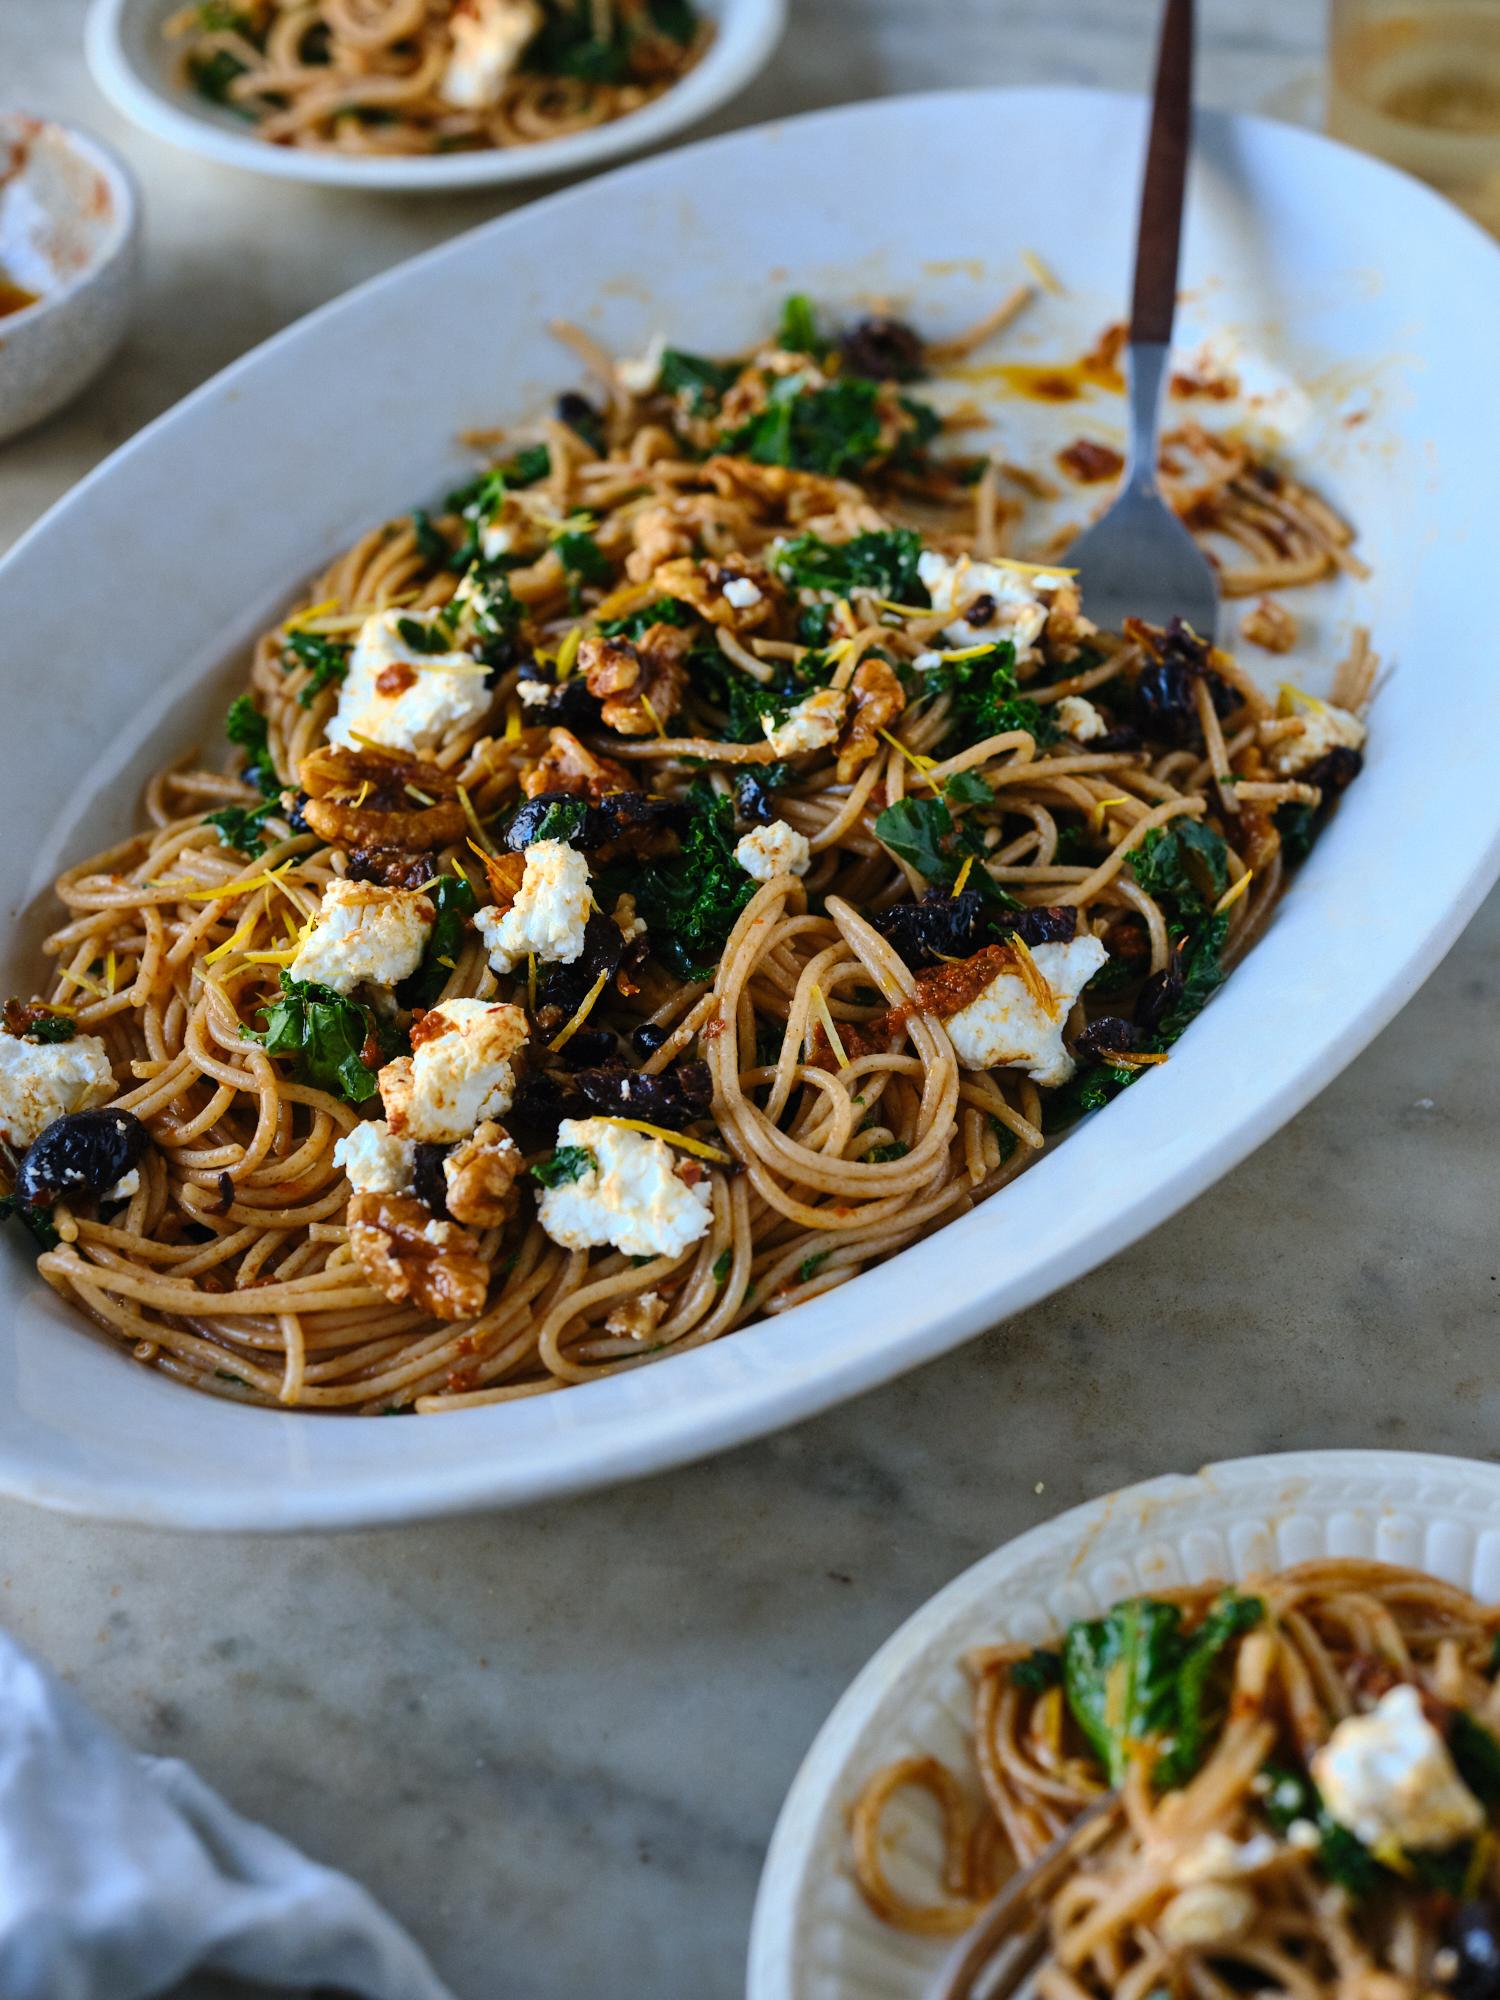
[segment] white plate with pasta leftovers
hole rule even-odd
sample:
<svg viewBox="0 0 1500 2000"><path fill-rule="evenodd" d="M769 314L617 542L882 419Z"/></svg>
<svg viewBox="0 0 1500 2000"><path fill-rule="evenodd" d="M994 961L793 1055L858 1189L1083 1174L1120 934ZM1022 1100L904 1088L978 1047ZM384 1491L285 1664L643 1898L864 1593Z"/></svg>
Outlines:
<svg viewBox="0 0 1500 2000"><path fill-rule="evenodd" d="M1186 631L1095 632L1056 549L1103 496L1121 428L1113 343L1131 220L1108 166L1138 140L1139 105L1090 93L1002 91L874 104L713 142L490 225L325 309L211 382L84 482L0 567L11 652L3 1112L19 1218L3 1231L10 1311L0 1358L0 1485L54 1505L188 1527L329 1526L536 1500L679 1463L788 1423L936 1355L1081 1274L1201 1191L1327 1083L1423 981L1494 877L1500 845L1490 717L1500 698L1465 636L1473 575L1487 570L1487 415L1453 394L1483 364L1470 327L1433 306L1459 275L1477 303L1500 293L1494 246L1419 186L1315 137L1205 116L1187 238L1187 294L1164 477L1223 567L1221 650ZM997 201L995 164L1063 123L1084 139L1046 194Z"/></svg>
<svg viewBox="0 0 1500 2000"><path fill-rule="evenodd" d="M221 163L268 175L328 185L414 193L499 184L587 170L663 140L703 118L742 89L768 61L786 24L786 0L458 0L434 7L428 0L329 0L312 8L270 0L93 0L85 44L94 79L119 110L152 135Z"/></svg>
<svg viewBox="0 0 1500 2000"><path fill-rule="evenodd" d="M754 1916L747 1992L757 2000L920 2000L1019 1852L1029 1859L1113 1785L1125 1785L1130 1820L1105 1814L1069 1883L1054 1896L1038 1991L1078 1993L1260 1978L1331 1993L1354 1964L1395 1991L1460 1989L1473 1954L1493 1950L1495 1906L1482 1882L1498 1791L1496 1633L1500 1626L1500 1473L1492 1465L1432 1455L1331 1450L1255 1457L1155 1479L1076 1508L1010 1542L963 1574L909 1620L861 1671L826 1722L792 1785L771 1841Z"/></svg>

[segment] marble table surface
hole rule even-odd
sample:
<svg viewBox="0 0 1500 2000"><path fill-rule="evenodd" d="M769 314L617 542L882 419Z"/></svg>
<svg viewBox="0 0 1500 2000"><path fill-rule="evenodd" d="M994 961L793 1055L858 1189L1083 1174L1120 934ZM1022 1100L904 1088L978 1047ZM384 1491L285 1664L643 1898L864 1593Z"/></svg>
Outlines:
<svg viewBox="0 0 1500 2000"><path fill-rule="evenodd" d="M1293 1125L1183 1213L1101 1271L925 1371L786 1435L633 1489L527 1515L334 1537L180 1540L0 1506L0 1617L141 1747L188 1758L237 1805L363 1881L413 1929L463 2000L535 2000L600 1990L647 2000L724 2000L742 1989L744 1944L759 1865L779 1802L816 1727L862 1660L923 1598L997 1543L1073 1502L1126 1482L1224 1455L1325 1445L1385 1445L1490 1455L1500 1429L1494 1346L1500 1279L1500 1077L1479 1060L1500 999L1500 901L1492 901L1406 1013ZM124 128L91 89L79 55L83 0L8 0L0 9L0 97L83 120L117 143L143 180L148 214L145 293L136 333L109 376L69 412L0 451L0 546L132 430L232 357L349 284L501 208L490 193L425 203L298 189L191 162ZM1070 80L1140 86L1149 64L1150 0L793 0L798 33L722 126L843 99L948 82ZM1308 0L1206 0L1203 95L1222 105L1316 116L1320 13Z"/></svg>

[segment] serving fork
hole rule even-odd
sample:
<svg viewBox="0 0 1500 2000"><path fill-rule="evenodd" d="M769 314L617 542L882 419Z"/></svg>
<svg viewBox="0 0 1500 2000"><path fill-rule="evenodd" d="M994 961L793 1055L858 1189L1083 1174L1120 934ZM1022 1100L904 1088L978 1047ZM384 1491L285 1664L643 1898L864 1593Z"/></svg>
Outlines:
<svg viewBox="0 0 1500 2000"><path fill-rule="evenodd" d="M1162 626L1179 616L1203 638L1214 639L1220 597L1214 568L1162 495L1158 479L1158 436L1174 324L1182 213L1192 124L1193 0L1167 0L1163 17L1137 239L1132 308L1124 357L1129 427L1127 453L1120 491L1104 515L1076 538L1064 561L1079 570L1085 610L1105 630L1119 631L1128 615Z"/></svg>

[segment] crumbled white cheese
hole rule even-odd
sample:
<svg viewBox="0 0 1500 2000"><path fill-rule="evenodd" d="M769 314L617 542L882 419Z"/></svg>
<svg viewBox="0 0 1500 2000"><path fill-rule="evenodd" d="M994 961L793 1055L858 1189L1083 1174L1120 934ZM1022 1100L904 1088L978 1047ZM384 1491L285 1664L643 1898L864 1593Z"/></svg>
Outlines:
<svg viewBox="0 0 1500 2000"><path fill-rule="evenodd" d="M578 1148L589 1154L591 1163L578 1179L542 1190L538 1202L542 1226L551 1239L569 1250L608 1245L635 1256L678 1256L708 1231L711 1222L710 1189L707 1176L690 1188L674 1172L675 1156L666 1142L596 1117L579 1120L564 1119L559 1126L557 1148Z"/></svg>
<svg viewBox="0 0 1500 2000"><path fill-rule="evenodd" d="M411 1191L414 1179L415 1145L411 1140L394 1136L385 1120L366 1120L358 1124L334 1145L333 1164L343 1168L353 1189L359 1192L401 1194Z"/></svg>
<svg viewBox="0 0 1500 2000"><path fill-rule="evenodd" d="M1312 1760L1311 1773L1328 1814L1373 1849L1387 1842L1409 1850L1442 1849L1479 1830L1485 1822L1482 1807L1460 1780L1442 1735L1426 1717L1417 1688L1404 1683L1391 1689L1370 1713L1344 1719Z"/></svg>
<svg viewBox="0 0 1500 2000"><path fill-rule="evenodd" d="M293 980L318 982L346 995L362 981L389 988L417 969L436 913L426 894L337 877L326 886L313 927L288 969Z"/></svg>
<svg viewBox="0 0 1500 2000"><path fill-rule="evenodd" d="M516 694L523 707L545 707L548 703L553 690L549 683L532 679L522 678L516 683Z"/></svg>
<svg viewBox="0 0 1500 2000"><path fill-rule="evenodd" d="M826 688L818 690L793 707L784 720L767 730L768 740L777 758L786 758L828 747L836 741L842 727L848 697L840 690Z"/></svg>
<svg viewBox="0 0 1500 2000"><path fill-rule="evenodd" d="M336 712L327 730L329 742L356 749L362 739L390 749L416 754L434 749L449 735L472 727L484 718L493 701L485 664L458 650L426 654L410 645L400 630L402 623L433 630L434 615L388 610L372 614L359 629ZM386 692L377 684L387 676Z"/></svg>
<svg viewBox="0 0 1500 2000"><path fill-rule="evenodd" d="M1054 996L1051 1007L1045 1007L1019 974L1003 972L970 1004L943 1022L960 1062L971 1070L1006 1067L1025 1069L1034 1081L1051 1087L1066 1082L1076 1067L1063 1042L1063 1030L1070 1010L1087 981L1106 961L1108 953L1100 939L1085 935L1066 943L1039 944L1032 952L1035 964Z"/></svg>
<svg viewBox="0 0 1500 2000"><path fill-rule="evenodd" d="M627 944L646 934L648 926L637 914L634 896L628 892L622 892L617 899L612 918Z"/></svg>
<svg viewBox="0 0 1500 2000"><path fill-rule="evenodd" d="M723 585L722 594L726 601L736 609L747 609L763 601L763 593L751 578L734 576L727 579Z"/></svg>
<svg viewBox="0 0 1500 2000"><path fill-rule="evenodd" d="M515 545L517 530L515 524L502 518L493 518L482 527L479 538L481 554L487 561L512 552Z"/></svg>
<svg viewBox="0 0 1500 2000"><path fill-rule="evenodd" d="M17 1150L24 1150L55 1119L103 1104L115 1094L116 1087L105 1044L98 1036L79 1034L61 1043L38 1043L0 1031L0 1138Z"/></svg>
<svg viewBox="0 0 1500 2000"><path fill-rule="evenodd" d="M1335 705L1321 703L1300 712L1301 733L1281 739L1271 746L1268 759L1278 776L1294 777L1310 767L1335 748L1362 749L1368 733L1356 715Z"/></svg>
<svg viewBox="0 0 1500 2000"><path fill-rule="evenodd" d="M1094 704L1081 696L1071 695L1062 698L1055 706L1054 713L1059 726L1076 741L1085 743L1108 733L1109 726L1105 718Z"/></svg>
<svg viewBox="0 0 1500 2000"><path fill-rule="evenodd" d="M100 1197L103 1202L122 1202L130 1199L139 1191L141 1180L139 1169L133 1167Z"/></svg>
<svg viewBox="0 0 1500 2000"><path fill-rule="evenodd" d="M1207 1949L1228 1943L1245 1934L1255 1920L1257 1909L1256 1897L1248 1888L1216 1881L1198 1884L1177 1893L1159 1914L1154 1927L1162 1941L1173 1949Z"/></svg>
<svg viewBox="0 0 1500 2000"><path fill-rule="evenodd" d="M811 864L811 851L808 837L780 819L752 827L736 844L735 857L740 866L757 881L768 882L780 875L790 874L798 876L806 874Z"/></svg>
<svg viewBox="0 0 1500 2000"><path fill-rule="evenodd" d="M542 840L530 843L525 850L525 873L515 901L504 913L490 906L479 911L475 920L488 953L490 966L498 974L507 974L530 953L545 962L572 963L581 955L592 899L587 858L564 841Z"/></svg>
<svg viewBox="0 0 1500 2000"><path fill-rule="evenodd" d="M923 551L918 560L918 573L929 594L934 612L959 614L945 627L945 637L955 646L979 645L1004 640L1014 644L1018 661L1027 658L1045 626L1049 606L1046 600L1070 581L1060 574L1026 572L966 557L950 559L934 551Z"/></svg>
<svg viewBox="0 0 1500 2000"><path fill-rule="evenodd" d="M423 1017L414 1034L413 1056L388 1063L379 1073L379 1087L392 1133L422 1143L452 1143L465 1137L483 1120L501 1118L510 1107L516 1082L510 1058L527 1038L526 1016L518 1006L465 998L446 1000Z"/></svg>
<svg viewBox="0 0 1500 2000"><path fill-rule="evenodd" d="M652 337L645 352L639 358L628 358L616 361L615 374L619 383L628 393L638 396L648 395L657 387L663 356L666 350L666 336L658 331Z"/></svg>
<svg viewBox="0 0 1500 2000"><path fill-rule="evenodd" d="M516 67L526 47L542 24L543 15L535 0L461 0L449 19L453 48L437 93L446 104L467 110L488 109L499 102L504 84Z"/></svg>

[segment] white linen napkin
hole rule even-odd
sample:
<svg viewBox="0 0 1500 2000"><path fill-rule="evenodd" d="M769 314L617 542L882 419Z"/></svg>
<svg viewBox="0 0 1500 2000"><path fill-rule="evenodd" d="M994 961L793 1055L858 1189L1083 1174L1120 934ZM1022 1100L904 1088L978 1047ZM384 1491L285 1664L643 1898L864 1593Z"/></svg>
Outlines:
<svg viewBox="0 0 1500 2000"><path fill-rule="evenodd" d="M453 2000L412 1940L352 1880L310 1861L273 1833L236 1814L182 1762L137 1755L49 1672L0 1633L0 1993L8 2000L149 2000L198 1970L232 1974L276 1987L331 1988L368 2000Z"/></svg>

